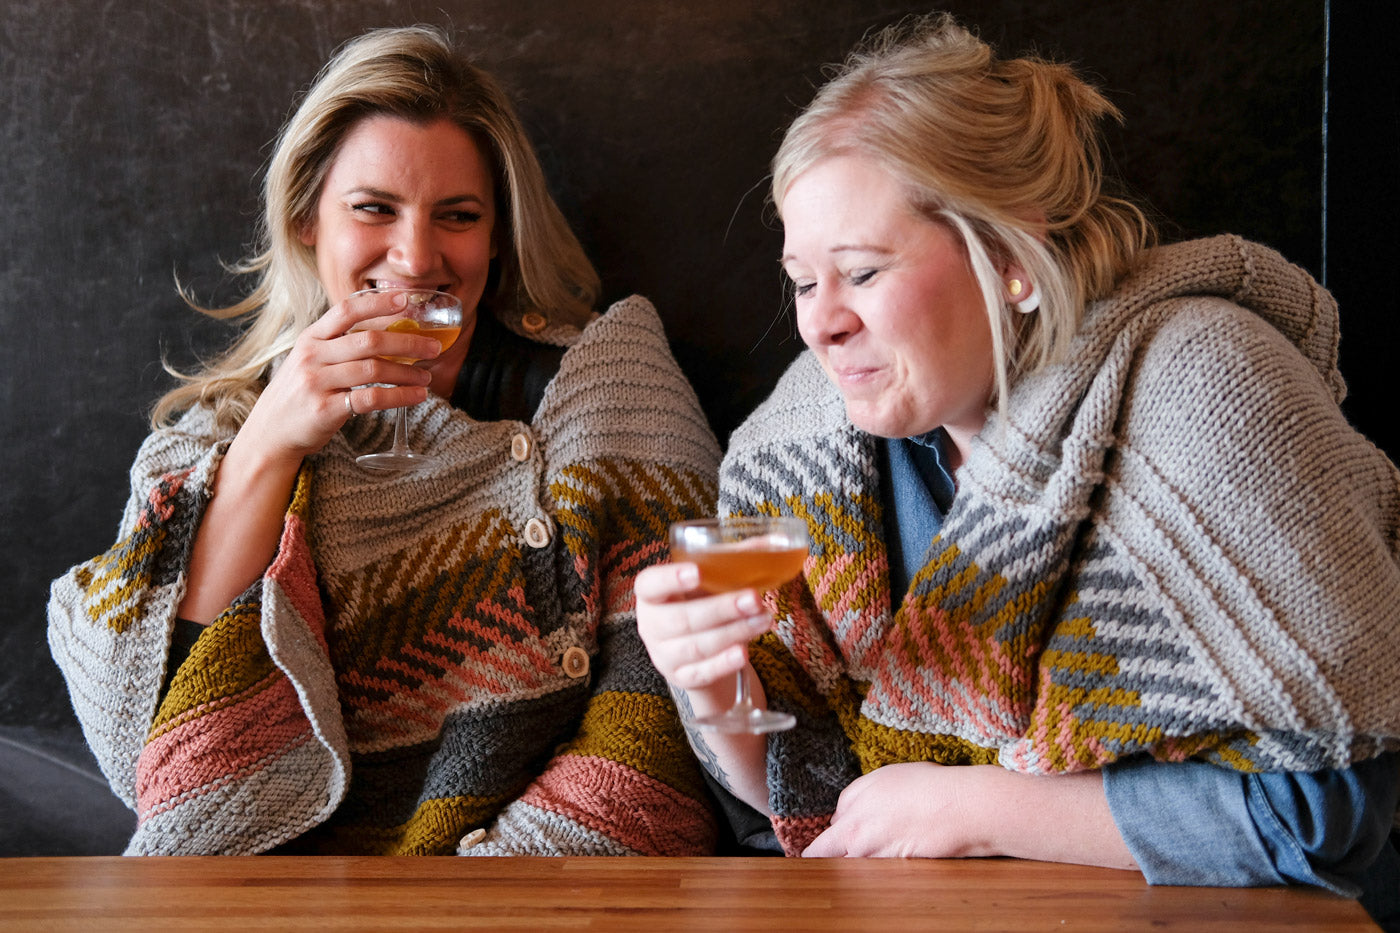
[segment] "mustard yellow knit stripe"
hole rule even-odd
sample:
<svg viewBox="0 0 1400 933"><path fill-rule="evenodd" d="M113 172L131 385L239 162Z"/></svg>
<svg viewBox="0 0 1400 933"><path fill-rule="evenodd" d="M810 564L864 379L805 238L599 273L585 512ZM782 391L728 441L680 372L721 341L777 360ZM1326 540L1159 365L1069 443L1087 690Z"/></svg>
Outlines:
<svg viewBox="0 0 1400 933"><path fill-rule="evenodd" d="M710 513L714 507L714 482L694 472L658 464L641 464L611 460L568 466L550 485L550 494L561 507L557 517L563 527L574 533L566 536L572 555L580 546L605 540L598 523L605 514L613 524L606 539L638 542L665 541L669 524L673 521ZM627 507L617 508L609 504L625 501Z"/></svg>
<svg viewBox="0 0 1400 933"><path fill-rule="evenodd" d="M359 824L347 824L319 831L317 850L327 854L338 852L378 855L444 855L454 853L461 837L473 828L486 826L508 799L507 795L488 797L469 796L431 799L421 802L411 817L399 826L381 827Z"/></svg>
<svg viewBox="0 0 1400 933"><path fill-rule="evenodd" d="M261 634L259 604L246 602L233 605L210 624L195 643L187 660L177 672L152 724L152 738L208 711L210 707L220 707L266 687L280 673L271 660Z"/></svg>
<svg viewBox="0 0 1400 933"><path fill-rule="evenodd" d="M605 758L627 766L671 786L691 799L703 799L706 792L673 704L668 697L621 691L605 691L594 698L583 717L576 735L565 750L567 754Z"/></svg>
<svg viewBox="0 0 1400 933"><path fill-rule="evenodd" d="M74 578L84 592L84 606L89 622L106 626L118 633L124 633L132 623L144 615L142 603L136 597L149 587L149 568L155 556L163 547L167 534L164 528L148 528L140 529L106 552L90 561L77 570Z"/></svg>
<svg viewBox="0 0 1400 933"><path fill-rule="evenodd" d="M979 746L955 736L916 732L892 728L861 717L853 734L853 743L864 774L888 764L911 762L932 762L944 765L971 765L996 764L998 750Z"/></svg>

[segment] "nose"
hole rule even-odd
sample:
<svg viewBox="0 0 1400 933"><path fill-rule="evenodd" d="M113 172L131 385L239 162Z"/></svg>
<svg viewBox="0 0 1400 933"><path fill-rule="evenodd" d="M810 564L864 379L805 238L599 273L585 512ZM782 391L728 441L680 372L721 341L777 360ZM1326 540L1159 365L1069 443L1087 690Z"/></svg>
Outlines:
<svg viewBox="0 0 1400 933"><path fill-rule="evenodd" d="M839 345L845 342L861 328L860 317L843 298L838 288L819 283L810 295L797 301L797 319L799 332L805 344L813 348Z"/></svg>
<svg viewBox="0 0 1400 933"><path fill-rule="evenodd" d="M390 265L396 273L411 277L422 277L437 270L439 263L440 253L434 230L429 222L403 216L395 225L387 257Z"/></svg>

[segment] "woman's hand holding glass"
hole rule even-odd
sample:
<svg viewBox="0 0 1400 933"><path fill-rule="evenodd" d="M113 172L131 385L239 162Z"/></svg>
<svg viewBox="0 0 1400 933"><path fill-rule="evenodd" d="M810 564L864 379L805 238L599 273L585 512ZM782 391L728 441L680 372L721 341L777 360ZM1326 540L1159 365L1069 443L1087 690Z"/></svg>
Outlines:
<svg viewBox="0 0 1400 933"><path fill-rule="evenodd" d="M716 698L713 709L723 709L734 699L733 676L747 668L747 643L773 626L772 616L762 607L756 591L749 589L711 595L700 589L700 571L694 563L667 563L644 569L635 580L639 632L655 667L672 686L690 693L696 702L711 694Z"/></svg>
<svg viewBox="0 0 1400 933"><path fill-rule="evenodd" d="M300 463L301 459L320 450L352 415L409 406L425 400L431 375L421 367L392 359L433 360L442 352L441 343L434 337L386 330L353 330L358 325L395 313L400 294L359 292L338 303L302 332L272 376L239 434L255 437L266 458Z"/></svg>
<svg viewBox="0 0 1400 933"><path fill-rule="evenodd" d="M774 622L752 588L710 595L701 589L700 569L692 562L654 565L638 574L635 584L638 629L654 665L673 689L690 742L707 770L725 787L759 811L768 813L765 773L765 737L759 734L702 732L695 720L727 711L735 701L735 677L745 677L749 683L752 703L761 707L767 705L762 687L747 661L747 642L769 630Z"/></svg>
<svg viewBox="0 0 1400 933"><path fill-rule="evenodd" d="M394 295L355 293L333 307L303 331L277 368L222 459L215 478L215 490L196 537L180 616L206 624L262 574L277 551L287 507L303 458L320 451L353 414L411 404L424 400L431 374L408 363L394 362L384 356L431 359L441 354L437 338L387 331L350 332L356 325L394 312Z"/></svg>
<svg viewBox="0 0 1400 933"><path fill-rule="evenodd" d="M642 638L662 674L680 687L688 679L701 688L709 687L708 674L716 670L738 671L734 704L731 709L694 717L694 724L723 733L769 733L791 727L795 720L786 713L772 713L749 695L753 679L743 668L743 644L772 624L766 614L760 616L757 591L779 586L799 573L809 545L805 522L796 517L750 516L679 521L671 526L671 559L685 569L686 594L661 593L661 598L688 607L664 622L666 613L647 605L648 622ZM684 600L695 593L730 594L726 601Z"/></svg>

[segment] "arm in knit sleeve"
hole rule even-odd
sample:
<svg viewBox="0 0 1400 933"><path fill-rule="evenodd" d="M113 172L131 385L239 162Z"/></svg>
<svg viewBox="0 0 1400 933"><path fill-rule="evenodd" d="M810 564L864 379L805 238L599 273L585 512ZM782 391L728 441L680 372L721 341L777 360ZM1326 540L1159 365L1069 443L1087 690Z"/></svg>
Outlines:
<svg viewBox="0 0 1400 933"><path fill-rule="evenodd" d="M129 806L135 807L136 763L156 711L175 614L184 591L184 575L197 526L208 501L221 450L186 416L179 426L155 432L145 440L130 471L131 491L115 542L105 553L75 566L51 585L48 609L48 639L53 656L68 685L71 701L90 747L114 791Z"/></svg>
<svg viewBox="0 0 1400 933"><path fill-rule="evenodd" d="M53 585L49 610L51 648L65 678L86 737L115 792L138 813L138 828L128 848L128 854L242 854L265 850L324 818L344 790L344 761L313 734L336 736L336 723L317 730L303 709L301 693L315 700L317 673L328 672L324 649L312 633L320 631L319 600L294 501L279 554L263 580L253 586L209 625L161 698L167 659L191 545L212 485L222 446L211 444L197 412L147 440L132 470L132 499L125 512L119 541L107 553L76 567ZM264 641L264 626L295 631L297 626L265 623L264 617L302 617L302 636L275 648ZM301 671L297 685L286 671Z"/></svg>

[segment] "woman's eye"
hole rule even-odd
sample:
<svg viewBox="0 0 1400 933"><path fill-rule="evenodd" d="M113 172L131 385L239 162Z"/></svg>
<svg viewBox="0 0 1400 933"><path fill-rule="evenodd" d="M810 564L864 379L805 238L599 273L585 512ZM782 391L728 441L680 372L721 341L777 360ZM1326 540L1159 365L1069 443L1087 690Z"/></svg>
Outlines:
<svg viewBox="0 0 1400 933"><path fill-rule="evenodd" d="M390 216L392 213L391 207L382 203L374 202L365 202L352 205L352 212L359 214L385 216Z"/></svg>
<svg viewBox="0 0 1400 933"><path fill-rule="evenodd" d="M878 270L872 269L858 270L850 276L852 284L859 286L866 284L876 275Z"/></svg>
<svg viewBox="0 0 1400 933"><path fill-rule="evenodd" d="M804 297L810 294L815 288L815 282L792 281L792 286L795 296L800 297Z"/></svg>
<svg viewBox="0 0 1400 933"><path fill-rule="evenodd" d="M444 219L449 223L465 226L473 224L479 221L482 217L482 213L478 211L472 211L465 210L461 211L453 211L444 215Z"/></svg>

